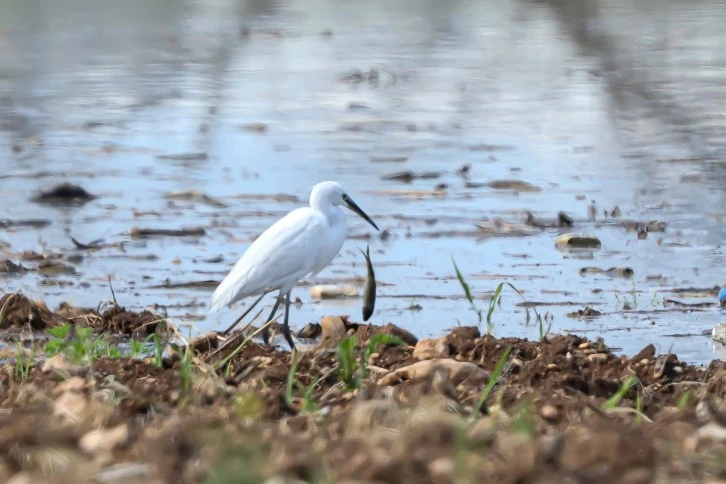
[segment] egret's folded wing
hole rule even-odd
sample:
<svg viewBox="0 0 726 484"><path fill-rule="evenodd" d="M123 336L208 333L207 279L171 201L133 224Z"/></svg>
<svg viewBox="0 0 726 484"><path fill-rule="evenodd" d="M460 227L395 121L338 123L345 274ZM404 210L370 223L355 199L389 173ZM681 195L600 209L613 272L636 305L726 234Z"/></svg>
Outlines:
<svg viewBox="0 0 726 484"><path fill-rule="evenodd" d="M243 298L277 288L281 285L292 284L310 272L319 249L319 243L324 236L327 225L324 216L311 208L305 207L290 212L260 235L245 252L215 291L212 297L211 308L212 312Z"/></svg>

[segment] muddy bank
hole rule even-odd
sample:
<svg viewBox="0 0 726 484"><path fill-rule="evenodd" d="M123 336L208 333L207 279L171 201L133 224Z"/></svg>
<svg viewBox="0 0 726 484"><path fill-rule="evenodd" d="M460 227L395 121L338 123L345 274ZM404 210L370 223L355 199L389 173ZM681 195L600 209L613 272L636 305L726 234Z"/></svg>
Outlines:
<svg viewBox="0 0 726 484"><path fill-rule="evenodd" d="M169 321L152 325L157 316L111 307L100 313L64 306L54 313L39 303L13 295L2 298L16 303L15 315L38 317L52 328L42 337L20 321L4 338L19 356L6 348L0 380L0 475L3 481L29 479L33 482L264 482L275 477L334 483L349 479L367 482L451 482L500 480L504 482L664 482L723 478L720 449L726 437L726 417L718 408L726 393L726 364L716 361L705 367L688 366L674 354L657 355L652 344L630 358L612 353L606 343L569 335L549 335L543 342L488 336L474 327L459 327L439 339L421 340L393 325L378 327L334 317L342 331L326 331L295 354L256 344L254 328L232 335L225 342L213 332L186 345Z"/></svg>

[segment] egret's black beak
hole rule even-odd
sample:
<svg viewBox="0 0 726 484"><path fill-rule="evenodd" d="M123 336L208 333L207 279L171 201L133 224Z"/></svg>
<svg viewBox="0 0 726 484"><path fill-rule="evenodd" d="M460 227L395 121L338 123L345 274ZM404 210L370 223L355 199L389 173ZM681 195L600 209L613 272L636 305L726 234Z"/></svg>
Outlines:
<svg viewBox="0 0 726 484"><path fill-rule="evenodd" d="M372 220L347 194L344 194L342 198L348 208L355 213L365 220L370 224L378 231L381 231L377 226Z"/></svg>

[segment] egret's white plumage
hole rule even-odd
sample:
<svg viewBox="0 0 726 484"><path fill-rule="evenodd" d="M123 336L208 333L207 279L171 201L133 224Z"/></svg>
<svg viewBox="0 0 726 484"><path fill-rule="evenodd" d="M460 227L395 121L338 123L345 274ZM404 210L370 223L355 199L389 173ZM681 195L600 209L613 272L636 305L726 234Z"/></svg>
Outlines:
<svg viewBox="0 0 726 484"><path fill-rule="evenodd" d="M264 231L249 247L214 292L210 307L211 313L249 296L264 294L275 290L279 291L278 301L273 311L273 316L283 295L289 292L297 282L307 276L314 276L324 269L340 251L347 233L347 222L341 206L345 205L379 229L362 210L353 202L339 183L327 180L316 185L310 195L309 206L293 210ZM287 332L287 316L289 312L289 296L286 306L285 328ZM286 337L292 346L291 339L286 331Z"/></svg>

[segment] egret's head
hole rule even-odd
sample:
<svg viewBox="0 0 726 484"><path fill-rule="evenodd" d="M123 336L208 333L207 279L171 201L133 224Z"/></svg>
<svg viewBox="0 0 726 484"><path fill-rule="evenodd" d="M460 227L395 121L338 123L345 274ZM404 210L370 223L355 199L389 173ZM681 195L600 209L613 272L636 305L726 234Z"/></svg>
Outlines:
<svg viewBox="0 0 726 484"><path fill-rule="evenodd" d="M342 185L334 181L326 181L317 184L314 186L310 196L310 204L312 208L321 209L324 205L345 206L365 220L375 228L379 230L377 226L371 219L352 199L346 192Z"/></svg>
<svg viewBox="0 0 726 484"><path fill-rule="evenodd" d="M722 288L721 288L718 294L718 300L720 305L722 306L726 305L726 287Z"/></svg>

